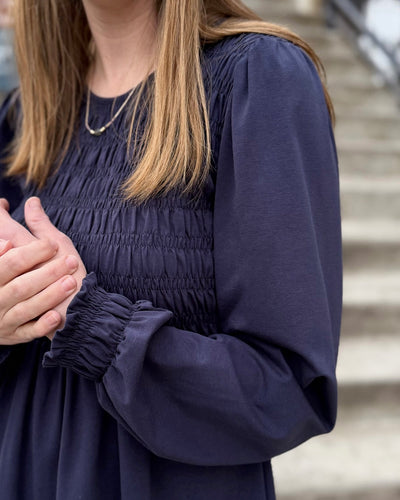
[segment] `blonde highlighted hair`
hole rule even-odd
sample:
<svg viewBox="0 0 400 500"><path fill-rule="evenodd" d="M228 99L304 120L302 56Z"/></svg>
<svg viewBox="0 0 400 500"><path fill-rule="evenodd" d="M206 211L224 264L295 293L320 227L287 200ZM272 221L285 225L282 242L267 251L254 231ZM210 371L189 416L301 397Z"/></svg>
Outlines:
<svg viewBox="0 0 400 500"><path fill-rule="evenodd" d="M211 143L207 104L203 82L200 57L202 44L220 40L225 37L242 33L259 33L273 35L290 41L305 51L313 61L320 74L330 115L334 121L333 107L324 82L325 76L321 62L310 46L296 34L282 26L265 22L239 0L157 0L159 47L153 87L148 103L150 112L141 146L138 165L122 187L126 198L139 203L177 188L184 194L198 193L209 172L211 161ZM54 165L60 162L71 142L74 133L88 73L93 58L91 50L91 34L81 0L15 0L14 14L17 64L20 76L20 95L22 118L9 160L8 175L24 175L28 181L43 187ZM133 123L137 109L133 107L129 135L127 139L128 149L134 135Z"/></svg>

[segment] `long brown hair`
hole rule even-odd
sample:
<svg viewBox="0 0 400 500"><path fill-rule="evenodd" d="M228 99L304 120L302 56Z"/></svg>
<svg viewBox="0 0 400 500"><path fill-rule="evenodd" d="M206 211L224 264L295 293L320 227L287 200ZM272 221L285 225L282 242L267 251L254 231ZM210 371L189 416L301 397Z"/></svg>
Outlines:
<svg viewBox="0 0 400 500"><path fill-rule="evenodd" d="M177 188L184 194L198 193L209 172L211 161L211 141L206 98L202 76L200 55L202 44L217 41L229 36L247 32L273 35L290 41L305 51L314 62L323 82L326 101L330 116L334 120L333 107L324 82L325 76L321 62L310 46L296 34L282 26L265 22L239 0L156 0L158 9L158 27L159 45L154 82L149 103L150 115L141 144L141 151L137 167L122 186L127 199L142 202ZM53 165L61 160L73 137L88 72L92 61L91 34L81 0L15 0L14 14L17 64L20 76L20 94L22 118L13 148L8 169L8 175L21 175L43 187ZM132 112L131 127L127 140L128 148L133 136L135 107Z"/></svg>

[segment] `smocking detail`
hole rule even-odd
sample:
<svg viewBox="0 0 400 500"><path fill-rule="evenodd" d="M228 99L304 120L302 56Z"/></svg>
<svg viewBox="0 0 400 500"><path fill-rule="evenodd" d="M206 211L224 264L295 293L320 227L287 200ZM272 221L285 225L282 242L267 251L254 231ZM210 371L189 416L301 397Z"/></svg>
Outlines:
<svg viewBox="0 0 400 500"><path fill-rule="evenodd" d="M53 223L71 238L86 265L87 271L95 273L99 286L110 292L120 293L133 302L143 299L151 301L155 307L164 307L174 313L170 323L183 328L196 328L201 334L215 331L216 315L213 250L213 222L214 194L220 139L232 93L234 68L250 47L259 39L259 35L245 35L228 38L220 43L205 46L202 63L206 95L208 100L212 143L212 168L202 191L195 201L174 191L165 196L157 197L144 204L137 204L123 200L120 187L135 167L135 157L128 159L126 144L127 119L124 112L102 136L92 137L84 127L85 98L82 103L81 114L76 136L72 142L59 169L49 179L44 189L40 193L32 186L25 190L25 197L39 194L45 209ZM92 127L100 126L112 113L113 100L95 96L91 97L91 111L90 122ZM138 129L142 131L147 119L146 109L142 108ZM17 209L14 215L17 220L23 221L23 202ZM146 83L147 91L152 91L153 76Z"/></svg>

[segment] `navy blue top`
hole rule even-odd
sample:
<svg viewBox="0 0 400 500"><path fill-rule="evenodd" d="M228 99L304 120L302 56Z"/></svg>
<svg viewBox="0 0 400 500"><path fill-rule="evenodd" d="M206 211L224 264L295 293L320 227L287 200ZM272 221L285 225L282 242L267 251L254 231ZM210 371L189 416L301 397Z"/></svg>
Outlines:
<svg viewBox="0 0 400 500"><path fill-rule="evenodd" d="M22 345L0 348L0 483L2 500L211 500L258 500L275 498L270 460L315 435L331 431L336 418L337 390L335 372L341 316L342 272L338 169L335 145L321 82L309 57L293 43L268 35L240 35L205 48L203 65L210 110L214 167L197 204L175 192L140 206L122 201L118 188L132 169L126 154L123 117L100 137L93 137L85 130L83 101L77 140L73 141L62 165L40 193L33 186L11 188L9 181L1 180L0 195L12 198L14 218L22 222L24 199L38 194L53 223L72 239L89 273L69 308L65 328L57 332L51 344L46 338ZM112 113L113 100L92 96L89 125L102 126ZM9 98L0 112L2 150L14 133Z"/></svg>

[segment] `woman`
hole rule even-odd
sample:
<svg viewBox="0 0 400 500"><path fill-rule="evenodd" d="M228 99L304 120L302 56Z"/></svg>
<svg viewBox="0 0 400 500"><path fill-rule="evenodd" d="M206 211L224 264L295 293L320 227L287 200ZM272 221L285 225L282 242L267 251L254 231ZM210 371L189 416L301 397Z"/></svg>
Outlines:
<svg viewBox="0 0 400 500"><path fill-rule="evenodd" d="M0 193L10 202L10 216L4 199L0 223L3 248L0 260L1 355L0 376L0 479L3 500L26 499L254 500L275 498L270 459L333 427L336 413L335 369L341 313L341 249L337 159L331 125L332 107L319 75L315 55L298 37L281 27L264 23L238 1L184 0L77 0L69 2L18 0L15 11L20 90L3 104L1 132L4 170Z"/></svg>

